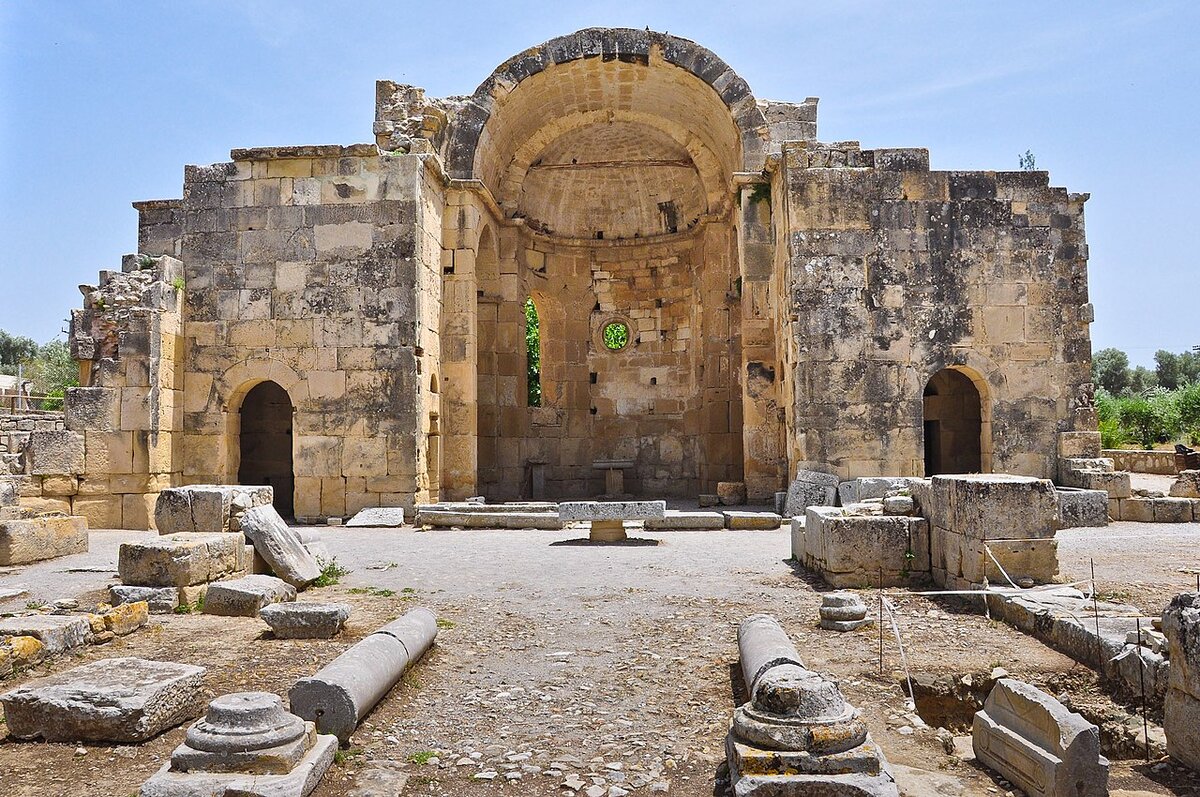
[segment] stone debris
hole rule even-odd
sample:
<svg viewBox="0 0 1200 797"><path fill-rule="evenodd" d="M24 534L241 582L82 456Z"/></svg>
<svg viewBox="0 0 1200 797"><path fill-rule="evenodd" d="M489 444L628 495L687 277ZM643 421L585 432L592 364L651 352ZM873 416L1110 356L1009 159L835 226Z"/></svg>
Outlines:
<svg viewBox="0 0 1200 797"><path fill-rule="evenodd" d="M1169 495L1173 497L1196 499L1200 499L1200 470L1181 470L1169 490Z"/></svg>
<svg viewBox="0 0 1200 797"><path fill-rule="evenodd" d="M782 513L784 517L793 517L804 514L808 506L831 506L836 503L839 480L837 475L801 469L797 473L795 480L789 485Z"/></svg>
<svg viewBox="0 0 1200 797"><path fill-rule="evenodd" d="M746 504L747 500L747 488L745 482L718 482L716 494L720 504L726 506L737 506Z"/></svg>
<svg viewBox="0 0 1200 797"><path fill-rule="evenodd" d="M30 563L88 551L88 524L84 517L44 515L35 517L7 519L0 516L0 566L7 566Z"/></svg>
<svg viewBox="0 0 1200 797"><path fill-rule="evenodd" d="M1107 797L1109 760L1100 755L1100 737L1098 728L1069 710L1058 701L1029 684L1005 677L997 681L980 712L976 713L972 731L973 748L976 758L1033 797Z"/></svg>
<svg viewBox="0 0 1200 797"><path fill-rule="evenodd" d="M246 538L254 545L255 550L265 561L275 575L298 589L303 589L321 576L321 567L304 546L296 532L291 530L271 505L250 508L242 515L241 526Z"/></svg>
<svg viewBox="0 0 1200 797"><path fill-rule="evenodd" d="M211 583L204 597L203 613L224 616L258 617L262 608L279 602L294 601L297 594L295 588L281 579L269 575L255 574L236 579Z"/></svg>
<svg viewBox="0 0 1200 797"><path fill-rule="evenodd" d="M156 526L161 534L185 532L197 533L241 532L241 516L250 508L272 504L274 496L271 486L213 485L189 485L162 490L156 501L154 514Z"/></svg>
<svg viewBox="0 0 1200 797"><path fill-rule="evenodd" d="M346 604L278 603L262 607L259 616L270 626L275 637L284 639L332 638L340 632L351 613L351 607Z"/></svg>
<svg viewBox="0 0 1200 797"><path fill-rule="evenodd" d="M733 793L741 797L800 797L811 794L831 794L867 797L900 797L896 783L880 748L873 742L857 711L845 701L836 682L806 669L790 640L774 618L762 614L745 619L737 631L740 659L749 701L736 709L726 743L726 753Z"/></svg>
<svg viewBox="0 0 1200 797"><path fill-rule="evenodd" d="M52 742L93 741L97 742L140 743L198 714L202 707L201 685L205 667L128 657L97 661L26 684L0 696L10 736L20 739L39 739Z"/></svg>
<svg viewBox="0 0 1200 797"><path fill-rule="evenodd" d="M860 596L852 592L836 592L823 595L819 615L821 628L843 632L852 631L862 627L872 625L875 621L867 616L868 608Z"/></svg>
<svg viewBox="0 0 1200 797"><path fill-rule="evenodd" d="M204 717L189 727L184 742L174 750L169 762L141 786L138 797L196 797L214 795L237 795L241 797L304 797L314 790L333 761L337 746L336 737L317 734L313 722L307 722L285 710L279 696L263 692L248 692L224 695L211 701Z"/></svg>
<svg viewBox="0 0 1200 797"><path fill-rule="evenodd" d="M197 585L240 574L247 569L246 545L240 535L221 533L177 533L148 540L122 543L118 553L118 574L125 585L161 587L183 587Z"/></svg>
<svg viewBox="0 0 1200 797"><path fill-rule="evenodd" d="M147 603L149 612L153 614L169 614L174 612L179 605L180 600L179 589L175 587L151 587L124 585L114 585L109 588L111 603L116 606L134 602L143 601Z"/></svg>
<svg viewBox="0 0 1200 797"><path fill-rule="evenodd" d="M300 679L289 689L289 703L293 712L315 722L320 733L331 733L343 742L347 741L360 721L400 679L406 669L418 660L433 644L438 632L436 617L429 609L419 607L409 611L399 619L380 628L344 652L313 676Z"/></svg>
<svg viewBox="0 0 1200 797"><path fill-rule="evenodd" d="M405 515L402 507L373 507L361 510L344 524L348 527L369 527L392 528L403 527L405 523Z"/></svg>
<svg viewBox="0 0 1200 797"><path fill-rule="evenodd" d="M1163 631L1168 642L1170 663L1169 683L1164 702L1164 730L1166 734L1168 752L1171 757L1200 773L1200 592L1181 593L1173 598L1163 614Z"/></svg>
<svg viewBox="0 0 1200 797"><path fill-rule="evenodd" d="M57 655L87 644L93 633L91 622L87 616L73 616L37 614L6 618L0 618L0 638L11 637L31 637L39 641L44 648L46 655Z"/></svg>

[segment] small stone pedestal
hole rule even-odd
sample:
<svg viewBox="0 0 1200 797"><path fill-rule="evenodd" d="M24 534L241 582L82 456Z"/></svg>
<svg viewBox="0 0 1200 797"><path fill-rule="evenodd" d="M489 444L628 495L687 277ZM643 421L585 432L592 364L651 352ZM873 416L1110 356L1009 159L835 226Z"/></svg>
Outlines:
<svg viewBox="0 0 1200 797"><path fill-rule="evenodd" d="M858 594L850 592L834 592L823 596L819 612L820 628L842 632L852 631L873 624L873 620L867 617L867 606Z"/></svg>
<svg viewBox="0 0 1200 797"><path fill-rule="evenodd" d="M258 797L303 797L313 791L332 761L337 744L337 737L317 734L314 725L286 711L279 696L262 691L224 695L212 701L205 717L188 728L184 743L175 749L169 762L142 786L138 797L179 797L183 795L234 794Z"/></svg>
<svg viewBox="0 0 1200 797"><path fill-rule="evenodd" d="M628 539L624 526L624 522L620 520L599 520L591 522L589 540L599 542L618 542Z"/></svg>
<svg viewBox="0 0 1200 797"><path fill-rule="evenodd" d="M593 468L605 471L605 494L609 496L619 496L624 495L625 491L623 480L624 470L635 466L635 462L631 460L598 460L593 462Z"/></svg>

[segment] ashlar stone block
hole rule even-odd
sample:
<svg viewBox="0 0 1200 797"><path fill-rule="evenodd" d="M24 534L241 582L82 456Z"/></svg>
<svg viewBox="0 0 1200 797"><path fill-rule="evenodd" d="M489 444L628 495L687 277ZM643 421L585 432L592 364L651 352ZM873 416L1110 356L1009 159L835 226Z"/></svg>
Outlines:
<svg viewBox="0 0 1200 797"><path fill-rule="evenodd" d="M82 432L62 430L43 430L31 432L27 449L30 460L30 473L35 476L56 475L78 475L84 472L85 460L85 438Z"/></svg>
<svg viewBox="0 0 1200 797"><path fill-rule="evenodd" d="M1108 793L1108 760L1100 755L1099 729L1069 710L1058 701L1030 685L1013 679L1000 679L991 691L982 710L975 715L972 731L973 748L979 761L998 772L1033 797L1106 797Z"/></svg>
<svg viewBox="0 0 1200 797"><path fill-rule="evenodd" d="M85 553L88 549L88 527L85 518L76 516L43 516L31 518L0 521L0 566L23 564L79 553Z"/></svg>
<svg viewBox="0 0 1200 797"><path fill-rule="evenodd" d="M294 587L280 579L269 575L255 574L236 579L211 583L206 592L203 605L203 613L224 616L233 616L256 617L264 607L282 601L295 601L296 591Z"/></svg>
<svg viewBox="0 0 1200 797"><path fill-rule="evenodd" d="M125 657L99 661L31 682L0 696L10 735L20 739L40 738L52 742L94 741L129 744L143 742L198 714L203 705L201 688L205 667Z"/></svg>
<svg viewBox="0 0 1200 797"><path fill-rule="evenodd" d="M149 540L123 543L118 551L118 572L122 581L128 585L158 587L184 587L201 584L241 573L246 567L244 542L240 535L217 533L212 534L176 533Z"/></svg>

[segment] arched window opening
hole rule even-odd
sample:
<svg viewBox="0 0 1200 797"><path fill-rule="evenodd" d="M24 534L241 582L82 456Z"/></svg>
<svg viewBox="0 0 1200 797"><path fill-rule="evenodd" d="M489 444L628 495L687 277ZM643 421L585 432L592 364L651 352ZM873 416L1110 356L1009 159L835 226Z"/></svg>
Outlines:
<svg viewBox="0 0 1200 797"><path fill-rule="evenodd" d="M537 407L542 405L540 325L538 313L532 298L527 298L524 307L525 320L526 324L525 333L527 364L527 386L528 406Z"/></svg>

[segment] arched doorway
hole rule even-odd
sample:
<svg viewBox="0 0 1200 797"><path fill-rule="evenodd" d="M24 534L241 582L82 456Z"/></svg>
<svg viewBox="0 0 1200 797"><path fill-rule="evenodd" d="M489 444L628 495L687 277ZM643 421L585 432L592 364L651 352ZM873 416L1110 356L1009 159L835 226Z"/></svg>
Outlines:
<svg viewBox="0 0 1200 797"><path fill-rule="evenodd" d="M287 392L274 381L265 381L258 384L247 393L239 411L240 418L238 483L248 485L271 485L274 490L274 506L283 517L294 516L294 477L292 456L293 418L293 407Z"/></svg>
<svg viewBox="0 0 1200 797"><path fill-rule="evenodd" d="M984 409L980 391L972 378L960 370L948 368L935 373L925 387L923 399L925 475L981 472L985 470L983 452Z"/></svg>

